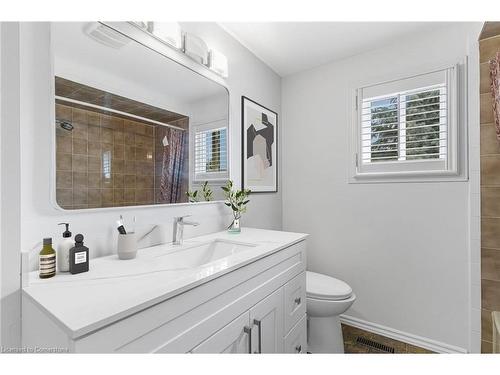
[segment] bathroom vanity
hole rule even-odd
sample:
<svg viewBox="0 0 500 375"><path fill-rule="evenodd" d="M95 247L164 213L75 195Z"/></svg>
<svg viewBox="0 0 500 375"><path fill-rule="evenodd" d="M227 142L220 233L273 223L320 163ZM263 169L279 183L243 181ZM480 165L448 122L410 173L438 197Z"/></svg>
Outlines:
<svg viewBox="0 0 500 375"><path fill-rule="evenodd" d="M186 240L182 246L162 245L146 248L139 251L136 259L121 261L114 255L91 260L89 272L77 275L60 274L49 280L38 279L37 272L30 272L28 285L23 289L23 345L28 347L59 348L70 352L189 353L306 353L306 234L244 228L239 235L220 232Z"/></svg>

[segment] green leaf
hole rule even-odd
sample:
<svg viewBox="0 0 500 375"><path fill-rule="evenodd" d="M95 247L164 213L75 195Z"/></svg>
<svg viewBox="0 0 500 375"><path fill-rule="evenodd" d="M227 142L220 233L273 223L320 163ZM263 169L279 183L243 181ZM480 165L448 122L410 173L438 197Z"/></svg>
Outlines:
<svg viewBox="0 0 500 375"><path fill-rule="evenodd" d="M249 203L249 200L247 200L242 203L244 205L245 205Z"/></svg>
<svg viewBox="0 0 500 375"><path fill-rule="evenodd" d="M224 203L224 204L229 207L231 207L231 204L227 202Z"/></svg>
<svg viewBox="0 0 500 375"><path fill-rule="evenodd" d="M233 204L231 204L231 209L232 207L233 211L238 211L238 208Z"/></svg>

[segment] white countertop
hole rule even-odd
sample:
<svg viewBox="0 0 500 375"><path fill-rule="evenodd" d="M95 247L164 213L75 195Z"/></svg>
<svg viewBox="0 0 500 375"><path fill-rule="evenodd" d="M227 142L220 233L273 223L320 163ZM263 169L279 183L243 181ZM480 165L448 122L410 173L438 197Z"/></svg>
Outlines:
<svg viewBox="0 0 500 375"><path fill-rule="evenodd" d="M257 245L238 253L195 268L165 269L157 260L159 255L175 252L181 248L168 244L150 247L139 250L134 260L119 260L116 254L100 258L91 259L89 272L74 275L63 273L49 279L39 279L38 271L30 272L28 285L22 291L47 313L51 315L70 337L76 338L177 295L307 238L306 234L247 228L243 228L241 234L230 234L226 231L214 233L185 240L183 248L217 239Z"/></svg>

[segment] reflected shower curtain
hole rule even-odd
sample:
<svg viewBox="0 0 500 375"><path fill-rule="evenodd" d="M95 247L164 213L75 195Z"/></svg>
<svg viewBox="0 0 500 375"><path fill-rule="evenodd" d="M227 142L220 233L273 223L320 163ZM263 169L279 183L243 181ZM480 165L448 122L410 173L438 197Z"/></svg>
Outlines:
<svg viewBox="0 0 500 375"><path fill-rule="evenodd" d="M494 121L496 129L497 140L500 141L500 50L494 58L490 60L490 67L491 89L492 99L493 105Z"/></svg>
<svg viewBox="0 0 500 375"><path fill-rule="evenodd" d="M159 203L175 203L179 202L182 194L182 184L185 159L185 150L187 146L187 139L186 132L184 131L172 128L168 128L164 130L168 141L168 145L163 147L162 167L160 184ZM161 135L160 140L164 137Z"/></svg>

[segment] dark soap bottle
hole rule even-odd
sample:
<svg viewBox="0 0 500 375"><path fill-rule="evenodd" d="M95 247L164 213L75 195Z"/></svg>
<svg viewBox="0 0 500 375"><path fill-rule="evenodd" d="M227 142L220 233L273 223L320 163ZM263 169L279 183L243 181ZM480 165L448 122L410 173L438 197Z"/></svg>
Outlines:
<svg viewBox="0 0 500 375"><path fill-rule="evenodd" d="M83 245L84 236L81 234L77 234L75 237L75 246L69 250L69 269L71 274L76 274L89 271L89 249Z"/></svg>

